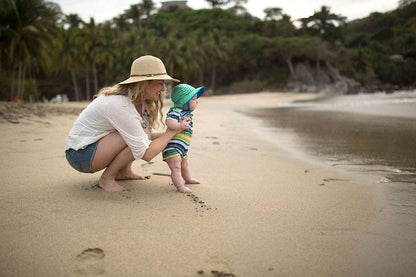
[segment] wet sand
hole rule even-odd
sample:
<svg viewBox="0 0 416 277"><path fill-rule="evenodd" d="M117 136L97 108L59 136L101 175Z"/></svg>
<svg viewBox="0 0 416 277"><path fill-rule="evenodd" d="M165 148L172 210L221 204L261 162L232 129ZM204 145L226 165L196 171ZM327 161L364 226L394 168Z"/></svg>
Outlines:
<svg viewBox="0 0 416 277"><path fill-rule="evenodd" d="M257 93L253 94L202 98L195 114L195 129L190 154L190 170L202 183L191 186L192 194L188 195L177 193L171 184L168 168L159 155L151 163L137 162L133 165L137 172L152 177L142 181L120 181L127 190L119 193L106 193L95 187L100 174L84 174L75 172L66 162L63 150L66 135L76 117L74 113L47 113L41 117L19 118L19 123L14 124L5 119L0 119L0 129L2 192L0 196L0 272L5 276L343 276L411 276L416 270L416 245L413 230L404 228L408 221L395 222L396 215L385 210L386 194L382 188L352 181L345 175L334 169L298 159L284 149L285 145L277 146L255 131L258 123L240 112L255 108L267 108L293 100L314 97L304 94ZM81 108L85 103L74 103L71 108ZM400 224L393 229L391 222Z"/></svg>

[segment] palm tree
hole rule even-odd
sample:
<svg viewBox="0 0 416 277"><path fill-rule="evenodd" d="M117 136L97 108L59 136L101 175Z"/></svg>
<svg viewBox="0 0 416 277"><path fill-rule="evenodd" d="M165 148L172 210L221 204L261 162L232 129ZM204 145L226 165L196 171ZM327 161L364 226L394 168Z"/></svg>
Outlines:
<svg viewBox="0 0 416 277"><path fill-rule="evenodd" d="M86 81L85 79L86 89L86 100L90 99L91 95L90 88L90 75L89 71L90 69L90 65L92 65L93 77L94 89L95 93L98 89L98 83L97 74L96 61L97 49L102 45L103 35L101 25L96 25L94 19L90 17L90 22L84 24L81 30L81 34L83 43L83 50L82 54L85 65L85 73Z"/></svg>
<svg viewBox="0 0 416 277"><path fill-rule="evenodd" d="M57 31L57 22L60 11L59 6L54 3L41 0L9 0L11 1L2 0L0 3L2 8L0 26L1 41L3 41L5 49L3 51L7 53L9 66L13 72L11 98L15 97L14 90L14 76L17 70L17 75L18 84L16 96L20 98L24 97L24 84L26 73L35 64L40 68L46 66L51 57L48 50L51 46L53 42L53 38Z"/></svg>
<svg viewBox="0 0 416 277"><path fill-rule="evenodd" d="M207 54L205 55L209 58L206 61L207 66L211 69L211 80L210 87L213 93L214 93L216 89L217 77L217 68L220 63L227 61L229 57L227 49L227 40L225 35L218 31L214 31L216 32L211 32L207 35L205 39L204 48Z"/></svg>
<svg viewBox="0 0 416 277"><path fill-rule="evenodd" d="M337 27L337 26L341 26L345 24L346 17L340 15L334 14L330 12L330 8L326 6L322 6L320 11L316 12L311 16L307 18L300 19L303 28L309 28L318 32L323 38L327 37L331 30Z"/></svg>
<svg viewBox="0 0 416 277"><path fill-rule="evenodd" d="M132 19L133 21L134 26L136 26L140 31L141 27L141 21L140 17L142 16L142 9L141 5L137 4L133 4L135 5L130 5L129 9L125 10L124 16L128 19Z"/></svg>
<svg viewBox="0 0 416 277"><path fill-rule="evenodd" d="M57 61L59 69L64 70L70 69L74 92L76 102L80 100L80 93L79 88L77 83L76 68L79 68L80 64L80 60L76 58L79 56L79 46L77 40L79 36L79 28L72 28L64 29L62 26L59 30L58 40L56 40L57 44Z"/></svg>
<svg viewBox="0 0 416 277"><path fill-rule="evenodd" d="M64 21L68 26L70 28L79 28L83 21L79 16L78 14L68 14L67 16L66 14Z"/></svg>
<svg viewBox="0 0 416 277"><path fill-rule="evenodd" d="M247 4L248 0L229 0L229 3L234 3L234 5L230 8L235 11L233 12L238 15L239 14L243 15L243 14L247 13L247 9L243 6L243 4Z"/></svg>
<svg viewBox="0 0 416 277"><path fill-rule="evenodd" d="M282 9L278 7L273 7L275 8L268 8L264 9L265 16L265 20L277 20L281 19L283 15L282 10Z"/></svg>
<svg viewBox="0 0 416 277"><path fill-rule="evenodd" d="M140 5L142 9L145 13L147 18L147 22L150 22L151 16L152 11L155 9L155 5L153 1L151 0L142 0L142 3Z"/></svg>
<svg viewBox="0 0 416 277"><path fill-rule="evenodd" d="M160 40L159 47L160 55L165 62L168 72L174 72L179 76L183 76L183 70L186 66L187 61L185 57L180 54L181 43L178 43L182 40L178 40L176 34L172 32L168 36L167 38L158 38L159 42Z"/></svg>
<svg viewBox="0 0 416 277"><path fill-rule="evenodd" d="M122 14L118 16L113 18L112 21L115 26L115 27L119 32L123 32L127 31L128 27L127 18L125 14Z"/></svg>
<svg viewBox="0 0 416 277"><path fill-rule="evenodd" d="M212 8L218 8L225 5L229 3L229 0L206 0L210 5L211 3Z"/></svg>
<svg viewBox="0 0 416 277"><path fill-rule="evenodd" d="M118 44L117 46L118 39L116 31L112 29L109 25L104 25L102 29L102 43L98 47L96 53L96 62L104 68L103 80L105 84L112 83L114 79L112 77L116 76L109 76L112 70L116 64L117 53L118 53L117 49L119 49Z"/></svg>

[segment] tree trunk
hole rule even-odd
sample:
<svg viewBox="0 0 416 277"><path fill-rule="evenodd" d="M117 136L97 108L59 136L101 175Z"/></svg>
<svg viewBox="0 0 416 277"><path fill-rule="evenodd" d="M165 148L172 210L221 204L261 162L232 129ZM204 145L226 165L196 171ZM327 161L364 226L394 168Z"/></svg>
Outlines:
<svg viewBox="0 0 416 277"><path fill-rule="evenodd" d="M94 60L93 62L93 69L94 85L94 93L97 93L98 91L98 82L97 73L96 64Z"/></svg>
<svg viewBox="0 0 416 277"><path fill-rule="evenodd" d="M22 83L21 85L22 75L22 66L21 62L19 62L18 71L19 69L18 74L18 86L16 95L19 99L20 97L21 91L21 87Z"/></svg>
<svg viewBox="0 0 416 277"><path fill-rule="evenodd" d="M73 67L71 67L71 72L74 89L75 97L76 102L77 101L79 101L79 91L77 85L75 71Z"/></svg>
<svg viewBox="0 0 416 277"><path fill-rule="evenodd" d="M89 80L89 64L87 60L85 64L86 64L86 99L89 100L90 98Z"/></svg>
<svg viewBox="0 0 416 277"><path fill-rule="evenodd" d="M12 77L11 90L10 101L12 101L14 96L15 84L15 71L13 67L12 73Z"/></svg>
<svg viewBox="0 0 416 277"><path fill-rule="evenodd" d="M212 69L211 84L212 93L215 94L216 84L216 66L215 63Z"/></svg>
<svg viewBox="0 0 416 277"><path fill-rule="evenodd" d="M23 72L22 76L23 75L22 77L21 94L20 98L23 100L24 96L25 84L25 78L26 70L26 66L23 66Z"/></svg>
<svg viewBox="0 0 416 277"><path fill-rule="evenodd" d="M318 82L318 86L320 89L321 85L321 76L320 72L321 74L320 62L321 52L319 46L318 47L317 53L316 68L316 76L317 76L316 78Z"/></svg>
<svg viewBox="0 0 416 277"><path fill-rule="evenodd" d="M141 27L142 23L140 18L138 18L137 21L137 25L136 25L138 29L138 31L141 31Z"/></svg>
<svg viewBox="0 0 416 277"><path fill-rule="evenodd" d="M199 69L199 83L202 84L203 84L204 78L204 69L202 65Z"/></svg>
<svg viewBox="0 0 416 277"><path fill-rule="evenodd" d="M291 57L288 57L286 60L286 62L288 65L290 72L291 76L296 83L296 81L297 80L293 65L291 59Z"/></svg>

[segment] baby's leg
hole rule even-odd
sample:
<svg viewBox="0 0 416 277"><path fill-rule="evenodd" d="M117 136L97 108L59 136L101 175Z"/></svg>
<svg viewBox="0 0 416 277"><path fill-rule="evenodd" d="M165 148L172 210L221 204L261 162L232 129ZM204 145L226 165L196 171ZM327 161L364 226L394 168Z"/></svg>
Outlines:
<svg viewBox="0 0 416 277"><path fill-rule="evenodd" d="M181 165L181 170L182 176L185 181L186 184L199 184L200 182L196 179L191 177L191 175L189 169L189 164L188 159L187 157L183 159Z"/></svg>
<svg viewBox="0 0 416 277"><path fill-rule="evenodd" d="M171 171L171 176L173 183L179 192L184 193L189 193L192 191L187 187L185 186L182 178L181 171L181 157L179 156L173 156L175 157L168 158L166 161Z"/></svg>

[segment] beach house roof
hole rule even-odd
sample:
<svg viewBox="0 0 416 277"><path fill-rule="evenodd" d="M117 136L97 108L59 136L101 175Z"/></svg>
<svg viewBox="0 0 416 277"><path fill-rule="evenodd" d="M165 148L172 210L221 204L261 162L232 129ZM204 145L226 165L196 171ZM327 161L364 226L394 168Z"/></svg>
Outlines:
<svg viewBox="0 0 416 277"><path fill-rule="evenodd" d="M162 6L161 5L160 11L170 12L171 11L175 11L175 10L180 8L183 9L190 9L190 7L186 5L187 1L165 1L161 2Z"/></svg>

